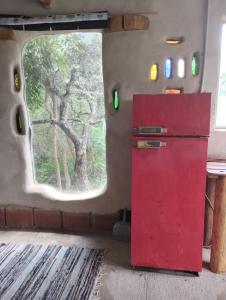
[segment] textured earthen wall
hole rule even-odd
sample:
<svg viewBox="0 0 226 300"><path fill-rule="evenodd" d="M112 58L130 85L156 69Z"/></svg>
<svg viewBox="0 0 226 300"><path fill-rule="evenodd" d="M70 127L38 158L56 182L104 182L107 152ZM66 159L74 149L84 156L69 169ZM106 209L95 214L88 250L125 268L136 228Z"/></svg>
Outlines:
<svg viewBox="0 0 226 300"><path fill-rule="evenodd" d="M101 195L96 195L91 199L85 194L82 200L61 202L61 195L30 188L32 183L30 154L28 136L18 136L14 129L14 113L17 105L21 105L26 112L22 91L18 94L13 91L12 82L12 71L14 66L21 66L21 55L24 44L32 35L17 32L17 41L11 41L5 40L0 42L0 179L0 205L5 206L13 205L17 206L35 207L47 210L53 210L75 213L111 214L124 207L130 207L130 181L131 165L130 161L132 97L134 93L161 93L164 87L184 87L184 92L198 92L200 88L201 76L193 78L187 68L186 78L178 80L175 76L172 80L165 81L163 74L163 62L166 57L177 58L183 57L190 63L193 52L199 51L203 58L204 50L204 43L206 4L206 0L173 0L169 1L157 0L145 0L141 1L133 0L95 0L91 1L53 0L52 7L46 10L38 1L26 0L9 0L1 2L0 13L16 14L39 15L88 11L108 10L111 14L140 13L146 13L150 19L150 27L149 31L111 33L103 33L103 54L107 127L107 144L108 186L106 191ZM120 89L121 107L120 112L112 114L111 105L111 91L116 86ZM149 68L151 64L158 62L161 70L158 82L154 83L149 81ZM184 36L185 42L178 46L167 46L164 42L165 38L174 36ZM93 222L98 225L100 221L94 217ZM174 65L174 75L176 72L176 65ZM74 200L72 197L64 200ZM35 219L39 218L37 213Z"/></svg>

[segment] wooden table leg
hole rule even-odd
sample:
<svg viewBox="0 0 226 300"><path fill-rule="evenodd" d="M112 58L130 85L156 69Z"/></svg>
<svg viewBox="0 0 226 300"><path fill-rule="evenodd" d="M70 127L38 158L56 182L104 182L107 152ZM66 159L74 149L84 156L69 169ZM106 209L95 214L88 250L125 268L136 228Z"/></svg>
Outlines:
<svg viewBox="0 0 226 300"><path fill-rule="evenodd" d="M205 211L205 219L204 238L204 246L209 246L211 245L212 237L213 217L213 209L214 205L215 193L216 177L212 178L211 177L207 177L206 184L206 192Z"/></svg>
<svg viewBox="0 0 226 300"><path fill-rule="evenodd" d="M226 272L226 176L222 176L217 179L216 186L215 195L214 214L213 223L212 244L211 251L210 268L213 272L217 273Z"/></svg>

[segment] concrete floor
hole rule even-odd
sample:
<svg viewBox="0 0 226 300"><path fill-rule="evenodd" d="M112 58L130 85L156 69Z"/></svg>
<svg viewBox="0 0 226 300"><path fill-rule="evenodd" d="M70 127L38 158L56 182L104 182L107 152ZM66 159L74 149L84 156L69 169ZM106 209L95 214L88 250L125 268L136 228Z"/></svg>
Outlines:
<svg viewBox="0 0 226 300"><path fill-rule="evenodd" d="M114 241L109 237L91 236L87 237L64 234L27 232L5 231L0 231L0 242L6 242L44 244L51 244L74 245L101 248L105 248L107 252L106 258L102 270L103 275L102 280L102 284L99 289L99 296L101 300L171 300L226 300L226 274L222 275L211 273L208 268L209 256L209 250L204 249L203 266L203 271L199 277L181 276L182 275L151 272L135 271L130 269L129 260L130 255L128 243Z"/></svg>

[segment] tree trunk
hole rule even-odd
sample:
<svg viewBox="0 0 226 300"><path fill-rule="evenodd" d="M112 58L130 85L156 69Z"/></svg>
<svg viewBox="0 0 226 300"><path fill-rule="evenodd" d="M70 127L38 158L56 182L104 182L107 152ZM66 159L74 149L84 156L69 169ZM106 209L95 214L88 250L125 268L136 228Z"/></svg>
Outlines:
<svg viewBox="0 0 226 300"><path fill-rule="evenodd" d="M58 189L62 190L62 185L61 181L60 168L58 159L58 155L57 140L57 129L55 125L53 125L53 157L55 172L56 177L56 181Z"/></svg>
<svg viewBox="0 0 226 300"><path fill-rule="evenodd" d="M62 185L60 172L60 168L58 158L58 152L57 135L57 128L55 124L53 124L53 159L55 171L57 188L61 190L62 190ZM51 97L53 105L52 115L52 119L56 120L57 116L57 105L56 100L54 95L52 93Z"/></svg>
<svg viewBox="0 0 226 300"><path fill-rule="evenodd" d="M70 150L73 158L74 160L75 162L76 160L76 154L75 150L74 145L71 140L67 137L67 142Z"/></svg>
<svg viewBox="0 0 226 300"><path fill-rule="evenodd" d="M80 147L82 148L78 150L80 151L76 151L75 171L75 175L76 185L79 191L85 191L89 190L89 181L87 173L86 156L86 148L82 147Z"/></svg>
<svg viewBox="0 0 226 300"><path fill-rule="evenodd" d="M82 191L89 190L89 180L87 172L87 149L88 137L89 125L87 124L83 126L82 141L77 149L75 149L76 153L75 170L75 178L78 189Z"/></svg>
<svg viewBox="0 0 226 300"><path fill-rule="evenodd" d="M65 187L67 191L70 191L71 189L71 180L68 169L67 158L66 146L64 144L63 147L63 161L64 169L65 183Z"/></svg>

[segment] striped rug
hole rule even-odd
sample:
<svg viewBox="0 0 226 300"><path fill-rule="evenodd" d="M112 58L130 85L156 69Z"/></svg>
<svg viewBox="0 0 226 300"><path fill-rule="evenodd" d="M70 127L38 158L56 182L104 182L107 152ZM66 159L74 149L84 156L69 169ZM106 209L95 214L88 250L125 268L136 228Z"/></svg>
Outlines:
<svg viewBox="0 0 226 300"><path fill-rule="evenodd" d="M103 250L96 249L80 248L73 246L68 247L64 246L32 245L28 244L24 245L6 244L0 244L0 299L9 300L26 300L35 299L68 300L72 299L79 300L84 300L89 299L98 273L103 256Z"/></svg>

